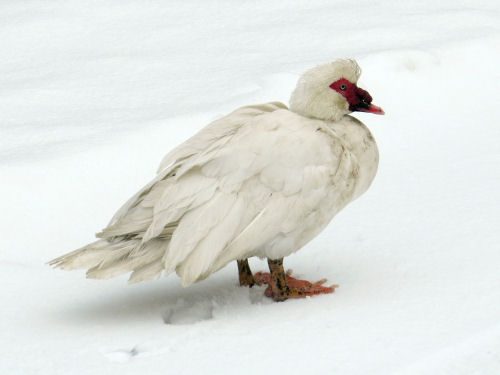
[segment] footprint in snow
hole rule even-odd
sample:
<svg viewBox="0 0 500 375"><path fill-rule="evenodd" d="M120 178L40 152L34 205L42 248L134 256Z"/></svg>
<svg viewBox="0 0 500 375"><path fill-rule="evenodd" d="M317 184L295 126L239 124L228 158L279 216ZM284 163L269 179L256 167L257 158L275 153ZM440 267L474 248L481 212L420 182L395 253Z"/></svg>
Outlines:
<svg viewBox="0 0 500 375"><path fill-rule="evenodd" d="M162 314L162 317L165 324L180 325L191 324L202 321L212 319L213 315L214 304L211 300L191 301L187 301L181 298L177 300L175 305L164 310Z"/></svg>

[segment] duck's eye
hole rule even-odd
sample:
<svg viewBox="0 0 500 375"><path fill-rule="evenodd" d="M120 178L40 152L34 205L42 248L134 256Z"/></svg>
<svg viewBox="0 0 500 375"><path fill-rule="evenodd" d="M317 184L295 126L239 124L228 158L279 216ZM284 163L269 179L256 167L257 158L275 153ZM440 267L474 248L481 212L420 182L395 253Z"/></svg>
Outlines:
<svg viewBox="0 0 500 375"><path fill-rule="evenodd" d="M340 90L345 91L347 87L345 84L342 84L339 86Z"/></svg>

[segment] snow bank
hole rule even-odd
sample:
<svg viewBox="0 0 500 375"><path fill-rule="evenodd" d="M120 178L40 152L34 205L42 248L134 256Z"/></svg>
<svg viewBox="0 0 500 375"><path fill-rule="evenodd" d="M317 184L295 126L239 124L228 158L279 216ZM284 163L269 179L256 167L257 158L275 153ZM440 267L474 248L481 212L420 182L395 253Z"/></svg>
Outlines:
<svg viewBox="0 0 500 375"><path fill-rule="evenodd" d="M500 310L499 245L500 116L497 110L499 42L498 4L492 1L472 2L327 2L290 1L285 4L260 1L235 6L230 2L56 2L27 4L8 0L0 5L3 54L0 64L0 177L1 216L0 275L2 308L0 314L0 374L178 374L267 372L337 374L500 374ZM125 200L152 177L163 154L202 126L239 105L269 100L286 101L299 73L313 65L344 56L356 57L364 71L361 82L388 115L357 114L373 131L381 152L380 171L370 191L342 212L319 237L285 262L299 276L315 280L325 277L341 286L333 295L272 304L259 288L238 288L235 265L231 265L202 282L184 290L176 277L128 286L123 278L107 281L85 280L83 273L54 271L43 262L89 242ZM252 259L253 269L263 269L266 263Z"/></svg>

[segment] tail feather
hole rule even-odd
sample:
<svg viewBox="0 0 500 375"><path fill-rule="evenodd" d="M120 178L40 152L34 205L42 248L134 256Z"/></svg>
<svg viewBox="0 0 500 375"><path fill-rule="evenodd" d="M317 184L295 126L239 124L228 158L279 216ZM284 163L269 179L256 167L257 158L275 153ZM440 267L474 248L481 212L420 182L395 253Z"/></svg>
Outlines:
<svg viewBox="0 0 500 375"><path fill-rule="evenodd" d="M103 239L94 242L86 246L52 260L49 264L66 270L83 269L88 269L87 274L87 278L106 279L122 274L133 271L130 281L135 282L153 278L163 270L163 266L162 257L167 249L170 241L163 239L154 239L144 244L142 244L140 239L128 239L130 240L118 239L113 242Z"/></svg>
<svg viewBox="0 0 500 375"><path fill-rule="evenodd" d="M88 270L87 274L87 278L105 279L117 276L134 270L152 262L159 262L161 265L161 259L165 251L165 247L168 246L168 241L158 240L153 240L141 245L145 248L141 256L130 256L130 254L134 249L129 250L124 256L120 256L100 264Z"/></svg>
<svg viewBox="0 0 500 375"><path fill-rule="evenodd" d="M93 267L101 262L103 256L106 252L106 250L109 246L109 242L105 240L98 240L79 249L63 255L48 262L48 264L57 267L68 270L87 268Z"/></svg>
<svg viewBox="0 0 500 375"><path fill-rule="evenodd" d="M147 264L140 267L135 268L131 275L129 279L130 284L153 279L157 277L164 269L163 263L160 258Z"/></svg>

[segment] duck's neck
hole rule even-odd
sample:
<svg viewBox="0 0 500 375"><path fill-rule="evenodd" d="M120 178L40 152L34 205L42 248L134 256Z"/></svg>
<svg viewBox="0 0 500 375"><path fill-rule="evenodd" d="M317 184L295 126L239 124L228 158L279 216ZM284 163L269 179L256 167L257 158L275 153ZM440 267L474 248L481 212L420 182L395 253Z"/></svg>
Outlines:
<svg viewBox="0 0 500 375"><path fill-rule="evenodd" d="M328 124L334 129L338 136L344 140L347 147L355 156L359 164L359 177L355 192L355 197L357 197L367 190L374 178L377 170L379 158L378 149L375 140L367 127L361 122L352 116L346 115L338 122L332 122Z"/></svg>

